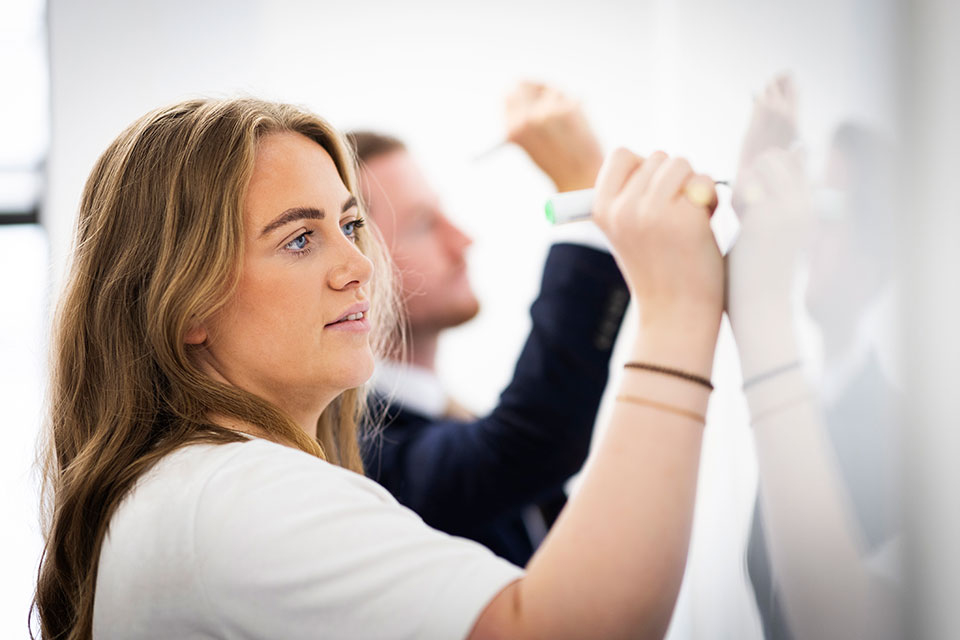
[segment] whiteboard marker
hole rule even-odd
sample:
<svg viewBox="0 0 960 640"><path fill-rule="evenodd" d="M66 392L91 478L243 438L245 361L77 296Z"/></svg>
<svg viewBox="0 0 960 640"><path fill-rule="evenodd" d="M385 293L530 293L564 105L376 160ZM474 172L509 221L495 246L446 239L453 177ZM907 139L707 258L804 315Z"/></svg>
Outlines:
<svg viewBox="0 0 960 640"><path fill-rule="evenodd" d="M592 212L594 196L594 188L559 193L548 199L545 209L547 220L552 224L560 224L579 221L588 220L592 217ZM714 181L718 185L728 185L728 181ZM700 200L693 194L689 194L694 201Z"/></svg>

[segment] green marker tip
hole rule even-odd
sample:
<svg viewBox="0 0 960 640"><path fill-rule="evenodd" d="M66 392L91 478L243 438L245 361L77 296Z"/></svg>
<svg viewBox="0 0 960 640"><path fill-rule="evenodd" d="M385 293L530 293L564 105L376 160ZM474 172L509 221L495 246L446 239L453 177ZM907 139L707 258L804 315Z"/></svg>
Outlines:
<svg viewBox="0 0 960 640"><path fill-rule="evenodd" d="M552 224L556 224L556 219L554 207L552 200L547 200L545 207L545 212L547 220Z"/></svg>

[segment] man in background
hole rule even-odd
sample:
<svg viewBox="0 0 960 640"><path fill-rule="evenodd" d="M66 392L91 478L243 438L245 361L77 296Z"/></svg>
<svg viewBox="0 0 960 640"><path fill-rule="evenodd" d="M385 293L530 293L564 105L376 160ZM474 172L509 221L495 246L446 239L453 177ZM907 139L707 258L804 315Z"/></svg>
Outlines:
<svg viewBox="0 0 960 640"><path fill-rule="evenodd" d="M503 557L523 567L565 503L563 484L585 463L599 402L607 381L610 354L628 301L627 287L608 251L578 243L555 244L548 253L539 296L531 308L532 328L516 364L513 377L491 414L475 418L445 394L435 368L438 340L443 331L471 320L480 309L468 279L465 255L471 241L445 214L438 198L403 143L394 137L368 132L349 133L361 163L360 184L369 215L381 231L398 269L409 325L406 348L409 362L380 362L374 378L375 401L388 404L383 437L366 445L366 472L433 527L479 541ZM507 100L508 141L518 144L562 191L592 187L602 162L602 150L577 103L547 86L528 83L520 85Z"/></svg>

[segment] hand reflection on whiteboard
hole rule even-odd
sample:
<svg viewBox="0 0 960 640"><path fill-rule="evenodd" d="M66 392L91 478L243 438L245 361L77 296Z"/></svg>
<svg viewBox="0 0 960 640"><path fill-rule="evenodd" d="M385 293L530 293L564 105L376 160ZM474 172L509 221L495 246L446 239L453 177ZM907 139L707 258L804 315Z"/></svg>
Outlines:
<svg viewBox="0 0 960 640"><path fill-rule="evenodd" d="M872 637L895 628L889 616L896 616L887 596L897 572L894 552L898 527L894 508L896 387L889 326L894 303L892 213L886 192L892 154L877 135L858 125L844 124L835 133L823 188L810 189L796 139L772 135L758 143L757 131L796 131L796 127L762 127L755 121L771 119L764 99L797 99L791 81L777 78L759 101L744 144L734 200L742 225L739 241L729 256L728 312L740 352L745 388L755 431L760 479L758 506L748 551L748 564L766 637ZM822 339L823 373L815 384L804 374L806 361L795 332L798 297L817 326ZM796 108L776 111L795 115ZM806 289L797 290L806 274Z"/></svg>

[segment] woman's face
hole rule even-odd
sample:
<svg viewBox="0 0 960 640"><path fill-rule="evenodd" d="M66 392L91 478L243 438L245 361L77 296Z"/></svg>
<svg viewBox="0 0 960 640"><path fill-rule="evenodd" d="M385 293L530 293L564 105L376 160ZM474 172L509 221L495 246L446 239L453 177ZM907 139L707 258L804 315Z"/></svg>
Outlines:
<svg viewBox="0 0 960 640"><path fill-rule="evenodd" d="M320 145L300 134L285 132L267 135L260 142L247 194L244 216L244 256L239 287L229 302L202 330L205 348L200 350L201 362L212 374L274 403L304 425L315 425L320 412L340 392L363 384L373 372L373 357L369 343L367 285L372 273L372 263L356 246L359 213L356 202L343 183L329 154Z"/></svg>

